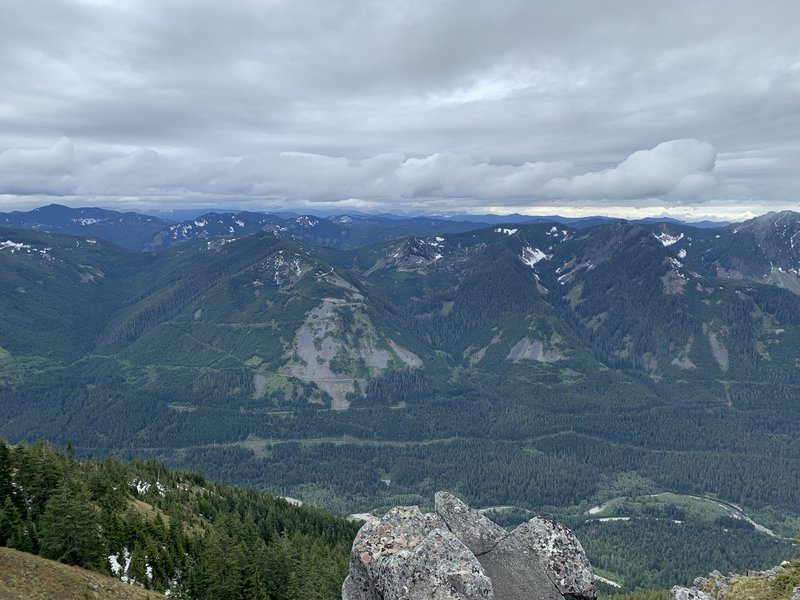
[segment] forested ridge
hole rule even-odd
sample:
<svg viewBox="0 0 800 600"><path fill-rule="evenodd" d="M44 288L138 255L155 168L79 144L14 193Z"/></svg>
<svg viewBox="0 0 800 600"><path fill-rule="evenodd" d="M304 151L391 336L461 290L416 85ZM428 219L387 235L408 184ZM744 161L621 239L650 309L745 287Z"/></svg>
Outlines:
<svg viewBox="0 0 800 600"><path fill-rule="evenodd" d="M253 491L211 482L198 473L173 471L154 461L124 463L111 458L101 462L76 460L70 448L60 453L45 443L10 446L0 440L0 545L119 577L128 582L178 598L239 599L337 599L346 573L350 547L358 526L310 508L292 506L284 500Z"/></svg>

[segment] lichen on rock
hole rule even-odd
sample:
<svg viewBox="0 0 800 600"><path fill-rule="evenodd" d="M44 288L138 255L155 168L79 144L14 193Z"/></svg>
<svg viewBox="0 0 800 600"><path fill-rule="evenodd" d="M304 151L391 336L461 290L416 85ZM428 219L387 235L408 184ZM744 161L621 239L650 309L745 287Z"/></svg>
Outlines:
<svg viewBox="0 0 800 600"><path fill-rule="evenodd" d="M353 543L349 573L342 590L342 600L489 600L556 600L569 599L594 600L596 596L591 568L580 544L569 529L552 521L540 518L534 519L510 533L447 492L438 492L435 499L436 513L422 513L417 506L393 508L379 521L364 524Z"/></svg>

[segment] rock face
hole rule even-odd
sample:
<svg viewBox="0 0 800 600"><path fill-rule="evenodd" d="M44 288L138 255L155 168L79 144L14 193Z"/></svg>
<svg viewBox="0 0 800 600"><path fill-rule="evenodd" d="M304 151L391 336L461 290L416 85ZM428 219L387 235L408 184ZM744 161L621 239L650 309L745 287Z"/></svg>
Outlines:
<svg viewBox="0 0 800 600"><path fill-rule="evenodd" d="M416 506L393 508L378 523L367 523L360 530L353 545L349 575L345 581L342 594L343 600L464 599L492 598L492 584L483 572L480 564L464 543L449 531L441 518L435 514L423 514Z"/></svg>
<svg viewBox="0 0 800 600"><path fill-rule="evenodd" d="M670 600L715 600L710 594L696 589L675 586L670 591Z"/></svg>
<svg viewBox="0 0 800 600"><path fill-rule="evenodd" d="M415 506L393 508L378 522L365 524L358 533L352 549L350 570L342 591L342 600L488 600L596 600L591 567L577 539L566 527L547 519L536 518L509 533L449 493L438 492L435 499L435 513L424 514Z"/></svg>
<svg viewBox="0 0 800 600"><path fill-rule="evenodd" d="M499 541L508 536L508 532L448 492L439 491L435 496L435 513L443 519L448 529L462 541L474 555L478 556L487 553L495 547Z"/></svg>
<svg viewBox="0 0 800 600"><path fill-rule="evenodd" d="M511 535L518 537L528 546L545 568L552 581L564 597L573 599L592 598L596 595L593 572L587 557L580 543L571 530L559 523L543 517L536 517L516 528Z"/></svg>

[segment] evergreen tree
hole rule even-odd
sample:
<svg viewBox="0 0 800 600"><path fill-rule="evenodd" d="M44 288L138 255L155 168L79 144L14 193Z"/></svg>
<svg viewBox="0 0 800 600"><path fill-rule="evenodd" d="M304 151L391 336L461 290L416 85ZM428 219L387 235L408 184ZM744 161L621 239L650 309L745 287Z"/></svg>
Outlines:
<svg viewBox="0 0 800 600"><path fill-rule="evenodd" d="M11 458L8 446L0 439L0 502L3 502L5 498L10 497L12 492L12 488L11 484L12 480L11 473Z"/></svg>
<svg viewBox="0 0 800 600"><path fill-rule="evenodd" d="M18 528L22 527L23 523L19 516L18 511L11 501L10 497L6 496L0 508L0 546L5 546L16 532Z"/></svg>
<svg viewBox="0 0 800 600"><path fill-rule="evenodd" d="M42 556L89 568L100 568L103 563L106 548L100 530L97 507L92 503L86 486L76 481L71 481L63 484L57 489L48 502L39 523L39 536Z"/></svg>

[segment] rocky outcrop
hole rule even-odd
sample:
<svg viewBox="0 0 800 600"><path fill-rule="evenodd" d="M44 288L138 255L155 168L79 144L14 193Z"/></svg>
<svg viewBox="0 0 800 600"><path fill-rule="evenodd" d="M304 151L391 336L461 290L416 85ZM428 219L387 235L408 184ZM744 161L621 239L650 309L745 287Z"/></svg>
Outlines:
<svg viewBox="0 0 800 600"><path fill-rule="evenodd" d="M759 597L767 598L772 597L783 600L800 600L800 587L794 589L790 598L784 591L776 593L774 589L770 589L779 576L785 577L789 568L795 573L800 565L796 560L793 564L789 561L765 571L749 571L745 574L740 575L731 573L724 575L718 571L714 571L705 577L699 577L694 580L691 588L676 586L670 590L670 600L744 600L753 596L754 590L760 590ZM783 588L782 584L777 588Z"/></svg>
<svg viewBox="0 0 800 600"><path fill-rule="evenodd" d="M349 574L344 583L342 595L343 600L460 599L492 598L492 584L483 572L480 564L464 543L449 531L441 517L435 514L423 514L417 506L393 508L380 521L365 524L360 530L353 545Z"/></svg>
<svg viewBox="0 0 800 600"><path fill-rule="evenodd" d="M561 594L566 598L579 599L590 598L595 595L594 577L591 566L582 547L572 531L563 525L547 518L535 517L517 528L512 534L525 542L544 567Z"/></svg>
<svg viewBox="0 0 800 600"><path fill-rule="evenodd" d="M710 594L693 588L687 588L676 586L670 590L670 600L715 600Z"/></svg>
<svg viewBox="0 0 800 600"><path fill-rule="evenodd" d="M503 539L508 536L508 532L503 528L497 525L477 511L471 508L451 493L439 491L435 496L435 513L442 518L448 529L466 545L473 554L477 556L485 554L490 551Z"/></svg>
<svg viewBox="0 0 800 600"><path fill-rule="evenodd" d="M438 492L435 498L435 513L423 514L417 506L392 508L380 521L365 524L358 533L352 549L350 570L342 591L342 600L418 600L429 599L468 600L595 600L596 594L591 567L579 542L568 528L548 519L535 518L510 533L447 492Z"/></svg>

